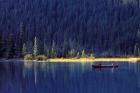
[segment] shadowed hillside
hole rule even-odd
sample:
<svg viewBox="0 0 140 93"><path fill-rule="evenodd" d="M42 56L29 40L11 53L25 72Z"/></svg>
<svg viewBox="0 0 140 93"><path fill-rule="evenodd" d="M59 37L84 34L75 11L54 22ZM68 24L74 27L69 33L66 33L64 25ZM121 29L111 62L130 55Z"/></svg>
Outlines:
<svg viewBox="0 0 140 93"><path fill-rule="evenodd" d="M13 34L13 39L15 44L16 50L21 50L20 37L20 33L22 29L24 36L23 44L25 48L25 54L29 53L33 53L33 49L34 45L35 37L37 38L37 47L40 54L46 54L53 48L57 53L58 51L59 56L63 56L70 51L75 51L76 52L84 50L88 53L93 53L98 56L108 56L113 55L111 56L130 55L139 55L140 41L139 35L140 35L140 4L139 0L11 0L0 0L0 31L2 35L3 41L5 41L9 35ZM6 52L8 48L5 48L6 43L4 46ZM20 49L17 49L19 46Z"/></svg>

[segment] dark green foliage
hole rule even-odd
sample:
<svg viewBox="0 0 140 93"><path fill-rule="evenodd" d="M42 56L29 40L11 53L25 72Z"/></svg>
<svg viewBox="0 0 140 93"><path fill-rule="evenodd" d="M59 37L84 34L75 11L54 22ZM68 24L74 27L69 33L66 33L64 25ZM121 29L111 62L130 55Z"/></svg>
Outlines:
<svg viewBox="0 0 140 93"><path fill-rule="evenodd" d="M2 34L0 32L0 49L1 49L3 45L2 38Z"/></svg>
<svg viewBox="0 0 140 93"><path fill-rule="evenodd" d="M19 56L22 57L23 57L23 53L24 55L23 50L24 45L23 45L25 41L24 38L24 31L25 33L23 23L21 21L20 25L20 29L19 42Z"/></svg>
<svg viewBox="0 0 140 93"><path fill-rule="evenodd" d="M0 33L0 58L3 57L4 50L3 45L4 44L2 38L2 33Z"/></svg>
<svg viewBox="0 0 140 93"><path fill-rule="evenodd" d="M49 57L52 58L57 58L57 54L54 48L52 48L49 54Z"/></svg>
<svg viewBox="0 0 140 93"><path fill-rule="evenodd" d="M10 34L7 42L6 52L5 56L7 57L5 58L14 58L16 54L16 49L14 41L14 35L12 34Z"/></svg>
<svg viewBox="0 0 140 93"><path fill-rule="evenodd" d="M137 44L134 46L134 56L140 56L140 50Z"/></svg>
<svg viewBox="0 0 140 93"><path fill-rule="evenodd" d="M67 53L66 58L74 58L75 57L75 53L74 50L70 50L72 51L68 51L68 55Z"/></svg>
<svg viewBox="0 0 140 93"><path fill-rule="evenodd" d="M90 54L89 58L95 58L93 54Z"/></svg>
<svg viewBox="0 0 140 93"><path fill-rule="evenodd" d="M22 54L23 56L27 54L27 47L25 43L24 42L22 50Z"/></svg>
<svg viewBox="0 0 140 93"><path fill-rule="evenodd" d="M35 37L34 40L33 53L33 54L36 58L37 55L39 55L39 50L38 46L39 48L38 42L39 42L37 37Z"/></svg>
<svg viewBox="0 0 140 93"><path fill-rule="evenodd" d="M34 58L32 54L28 54L24 56L24 60L33 60Z"/></svg>
<svg viewBox="0 0 140 93"><path fill-rule="evenodd" d="M89 54L93 52L98 56L114 56L131 55L135 55L134 51L134 47L137 43L137 49L140 49L140 30L139 32L140 26L140 14L139 10L140 10L139 0L16 0L12 1L10 0L6 0L6 5L4 0L0 1L0 31L4 32L4 37L5 42L9 33L14 33L15 38L16 48L19 48L20 54L24 54L22 52L23 43L26 43L27 53L33 53L34 37L36 36L39 40L39 54L48 54L50 49L55 42L55 51L57 52L57 56L61 57L65 57L72 48L77 51L81 51L85 48L85 52ZM19 28L20 25L20 30Z"/></svg>
<svg viewBox="0 0 140 93"><path fill-rule="evenodd" d="M88 57L86 53L85 54L85 50L83 50L81 54L81 58L85 58Z"/></svg>
<svg viewBox="0 0 140 93"><path fill-rule="evenodd" d="M76 58L80 58L80 53L78 52L77 51Z"/></svg>
<svg viewBox="0 0 140 93"><path fill-rule="evenodd" d="M39 55L34 58L38 61L43 61L47 60L47 57L43 55Z"/></svg>

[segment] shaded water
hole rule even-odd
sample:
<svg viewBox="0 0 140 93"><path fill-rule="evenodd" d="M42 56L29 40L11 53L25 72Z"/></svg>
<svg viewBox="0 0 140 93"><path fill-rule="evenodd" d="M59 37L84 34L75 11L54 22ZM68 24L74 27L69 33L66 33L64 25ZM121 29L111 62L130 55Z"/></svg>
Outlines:
<svg viewBox="0 0 140 93"><path fill-rule="evenodd" d="M122 62L117 63L120 67L116 69L92 69L91 65L93 64L91 63L41 63L35 62L27 63L12 61L14 62L0 62L0 93L140 93L140 63L132 63ZM103 63L106 64L112 64L110 63Z"/></svg>

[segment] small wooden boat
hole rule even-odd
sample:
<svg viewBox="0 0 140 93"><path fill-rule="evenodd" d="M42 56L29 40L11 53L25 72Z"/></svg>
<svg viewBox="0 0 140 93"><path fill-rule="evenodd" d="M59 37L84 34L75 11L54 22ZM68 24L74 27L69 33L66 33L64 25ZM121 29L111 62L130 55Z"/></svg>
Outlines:
<svg viewBox="0 0 140 93"><path fill-rule="evenodd" d="M93 68L117 68L119 66L117 65L92 65Z"/></svg>

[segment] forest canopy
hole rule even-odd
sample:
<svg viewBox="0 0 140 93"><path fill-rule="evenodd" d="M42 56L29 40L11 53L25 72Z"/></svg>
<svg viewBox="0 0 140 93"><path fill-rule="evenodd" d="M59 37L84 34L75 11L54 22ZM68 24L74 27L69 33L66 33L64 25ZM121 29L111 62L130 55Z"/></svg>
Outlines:
<svg viewBox="0 0 140 93"><path fill-rule="evenodd" d="M22 47L24 50L24 54L33 54L35 45L35 38L37 44L36 48L37 48L39 54L46 54L53 49L61 55L58 56L63 56L70 51L73 51L77 53L84 50L89 54L93 53L98 56L108 56L113 55L111 56L130 55L139 55L140 41L140 0L0 0L0 42L10 42L7 40L11 39L14 44L10 44L11 49L7 48L9 43L0 43L0 51L6 52L9 51L21 51ZM21 32L24 33L21 39ZM16 54L17 52L12 53Z"/></svg>

